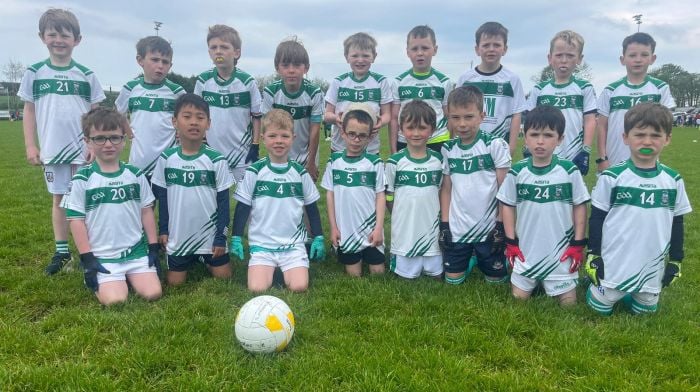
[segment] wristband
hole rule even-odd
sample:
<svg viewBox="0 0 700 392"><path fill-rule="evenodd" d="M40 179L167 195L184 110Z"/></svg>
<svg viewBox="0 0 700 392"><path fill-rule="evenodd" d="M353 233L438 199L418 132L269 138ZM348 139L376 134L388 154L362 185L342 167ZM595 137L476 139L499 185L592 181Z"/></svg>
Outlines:
<svg viewBox="0 0 700 392"><path fill-rule="evenodd" d="M595 160L596 164L599 164L604 162L608 160L607 154L606 156L601 157Z"/></svg>
<svg viewBox="0 0 700 392"><path fill-rule="evenodd" d="M582 149L583 151L590 154L592 150L590 146L584 145L583 144Z"/></svg>
<svg viewBox="0 0 700 392"><path fill-rule="evenodd" d="M587 238L583 238L585 239L578 240L572 239L569 244L571 245L569 246L586 246L587 244Z"/></svg>
<svg viewBox="0 0 700 392"><path fill-rule="evenodd" d="M387 202L393 202L394 200L394 196L393 194L391 195L386 195L386 197L385 197Z"/></svg>

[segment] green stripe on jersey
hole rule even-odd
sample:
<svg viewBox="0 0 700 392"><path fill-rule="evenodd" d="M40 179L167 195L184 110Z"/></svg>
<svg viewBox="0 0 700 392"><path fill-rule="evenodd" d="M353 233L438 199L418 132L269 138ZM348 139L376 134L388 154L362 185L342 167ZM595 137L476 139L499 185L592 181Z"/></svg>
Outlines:
<svg viewBox="0 0 700 392"><path fill-rule="evenodd" d="M572 201L572 183L564 183L562 184L545 184L541 185L521 184L516 184L517 192L517 202L528 201L539 203L546 203L559 201L568 202Z"/></svg>
<svg viewBox="0 0 700 392"><path fill-rule="evenodd" d="M537 105L546 105L553 106L561 110L566 109L572 109L583 110L583 95L542 95L537 98Z"/></svg>
<svg viewBox="0 0 700 392"><path fill-rule="evenodd" d="M178 185L186 187L194 187L205 186L213 188L216 188L216 173L209 170L185 170L174 168L166 168L165 171L166 183L168 186L173 185Z"/></svg>
<svg viewBox="0 0 700 392"><path fill-rule="evenodd" d="M86 190L86 204L85 208L87 212L95 209L102 204L119 204L131 201L140 201L140 184L128 184L126 185L119 185L112 187L100 187ZM114 182L122 182L118 180Z"/></svg>
<svg viewBox="0 0 700 392"><path fill-rule="evenodd" d="M141 111L156 112L174 112L175 101L174 99L170 99L158 97L153 97L142 96L138 97L133 97L129 98L129 105L128 103L129 112Z"/></svg>
<svg viewBox="0 0 700 392"><path fill-rule="evenodd" d="M376 172L350 172L342 170L332 170L333 180L333 184L349 187L369 187L374 189L376 184Z"/></svg>
<svg viewBox="0 0 700 392"><path fill-rule="evenodd" d="M264 196L278 198L289 198L289 197L301 199L304 199L302 183L296 182L288 182L282 183L258 180L255 185L255 189L253 194L253 198Z"/></svg>
<svg viewBox="0 0 700 392"><path fill-rule="evenodd" d="M480 89L483 95L514 97L514 93L512 85L508 82L503 83L487 82L475 82L467 81L463 83L463 86L474 86Z"/></svg>
<svg viewBox="0 0 700 392"><path fill-rule="evenodd" d="M610 102L610 111L617 110L627 110L640 103L647 102L660 102L661 98L661 94L645 94L647 95L633 96L617 96L611 97Z"/></svg>
<svg viewBox="0 0 700 392"><path fill-rule="evenodd" d="M73 95L79 97L87 102L90 102L91 90L90 84L85 81L66 80L54 79L38 79L33 82L32 89L33 98L35 101L46 95L52 94L68 96Z"/></svg>
<svg viewBox="0 0 700 392"><path fill-rule="evenodd" d="M425 100L432 99L436 100L443 101L445 96L445 92L444 88L436 86L427 86L423 87L409 86L399 86L399 97L401 101L412 100L416 99L419 100Z"/></svg>
<svg viewBox="0 0 700 392"><path fill-rule="evenodd" d="M395 188L402 186L424 187L435 186L439 187L440 185L442 175L442 171L438 170L433 171L420 172L412 171L396 171L396 177Z"/></svg>
<svg viewBox="0 0 700 392"><path fill-rule="evenodd" d="M466 159L458 158L448 158L448 162L451 174L471 174L480 171L496 169L491 154L483 154Z"/></svg>
<svg viewBox="0 0 700 392"><path fill-rule="evenodd" d="M338 102L342 101L357 102L375 102L379 103L381 99L381 92L380 88L359 89L355 89L344 87L340 87L338 91Z"/></svg>
<svg viewBox="0 0 700 392"><path fill-rule="evenodd" d="M123 263L147 256L148 252L148 248L146 244L146 240L143 236L138 243L124 251L121 252L118 258L98 258L99 263Z"/></svg>
<svg viewBox="0 0 700 392"><path fill-rule="evenodd" d="M248 91L236 93L219 93L207 91L203 91L202 94L203 99L212 107L225 108L237 107L250 108L251 106L251 99L250 92Z"/></svg>
<svg viewBox="0 0 700 392"><path fill-rule="evenodd" d="M312 106L290 106L274 103L273 108L285 110L292 116L293 120L298 120L302 119L309 118L311 117Z"/></svg>
<svg viewBox="0 0 700 392"><path fill-rule="evenodd" d="M620 187L614 187L611 193L611 198L610 202L612 207L627 205L646 209L659 208L666 208L672 210L675 208L677 189L643 189L632 187Z"/></svg>

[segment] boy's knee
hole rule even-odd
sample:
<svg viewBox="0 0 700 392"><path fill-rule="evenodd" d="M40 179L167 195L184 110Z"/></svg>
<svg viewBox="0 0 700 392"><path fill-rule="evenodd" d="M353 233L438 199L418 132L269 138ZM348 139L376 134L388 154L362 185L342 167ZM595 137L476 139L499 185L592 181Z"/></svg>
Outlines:
<svg viewBox="0 0 700 392"><path fill-rule="evenodd" d="M162 296L162 289L160 286L156 286L158 287L149 288L138 294L147 301L154 301L160 299Z"/></svg>
<svg viewBox="0 0 700 392"><path fill-rule="evenodd" d="M560 306L565 307L571 306L575 305L577 300L576 296L576 292L575 289L562 294L558 295L559 303Z"/></svg>
<svg viewBox="0 0 700 392"><path fill-rule="evenodd" d="M308 283L306 282L290 282L287 286L288 289L293 292L303 292L307 290L308 288Z"/></svg>
<svg viewBox="0 0 700 392"><path fill-rule="evenodd" d="M272 286L259 282L248 282L248 290L253 293L261 293L266 291Z"/></svg>
<svg viewBox="0 0 700 392"><path fill-rule="evenodd" d="M101 304L105 306L108 306L120 304L126 302L128 295L124 295L120 293L98 293L98 299Z"/></svg>

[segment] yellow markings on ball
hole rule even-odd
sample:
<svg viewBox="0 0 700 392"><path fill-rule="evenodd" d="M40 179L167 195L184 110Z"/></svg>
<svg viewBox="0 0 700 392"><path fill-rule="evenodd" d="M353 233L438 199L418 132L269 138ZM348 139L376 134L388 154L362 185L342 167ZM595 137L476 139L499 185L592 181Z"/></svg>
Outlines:
<svg viewBox="0 0 700 392"><path fill-rule="evenodd" d="M283 330L283 326L279 319L274 315L268 315L265 322L265 327L272 332L275 332Z"/></svg>
<svg viewBox="0 0 700 392"><path fill-rule="evenodd" d="M295 327L295 322L293 314L290 312L288 312L287 315L287 317L289 321L290 322L292 327Z"/></svg>

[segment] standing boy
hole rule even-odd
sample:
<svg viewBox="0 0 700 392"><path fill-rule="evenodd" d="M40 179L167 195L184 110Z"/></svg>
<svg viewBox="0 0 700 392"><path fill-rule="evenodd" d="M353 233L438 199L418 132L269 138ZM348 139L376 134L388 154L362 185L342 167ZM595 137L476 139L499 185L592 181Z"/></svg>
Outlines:
<svg viewBox="0 0 700 392"><path fill-rule="evenodd" d="M436 114L430 105L423 101L414 100L406 104L402 110L399 119L400 128L404 134L407 144L406 148L392 155L386 163L387 201L388 207L392 214L391 221L391 257L390 270L403 278L414 279L423 274L437 278L441 277L443 270L441 253L438 243L440 216L440 207L439 192L442 176L442 155L427 147L427 142L434 133L436 125Z"/></svg>
<svg viewBox="0 0 700 392"><path fill-rule="evenodd" d="M230 278L231 268L226 250L226 236L230 217L229 210L229 189L234 182L225 157L204 143L205 134L210 124L209 106L200 96L193 94L185 94L176 100L172 122L179 137L179 146L171 148L162 153L153 172L152 182L159 206L159 232L161 245L166 249L168 256L167 284L176 285L185 282L188 270L199 261L206 265L213 276L220 278Z"/></svg>
<svg viewBox="0 0 700 392"><path fill-rule="evenodd" d="M245 170L250 163L258 160L259 150L260 115L261 96L255 78L238 68L237 63L241 55L241 40L237 30L225 25L215 25L210 28L207 36L208 54L216 67L200 74L195 84L194 93L202 96L209 105L211 113L211 126L207 132L207 143L214 149L224 154L237 182L242 180Z"/></svg>
<svg viewBox="0 0 700 392"><path fill-rule="evenodd" d="M513 297L520 299L528 299L537 285L541 282L547 295L558 298L560 305L573 305L576 301L576 287L578 280L578 270L583 258L587 209L585 204L590 198L579 170L572 162L561 159L554 154L554 150L563 140L565 120L559 109L548 105L537 107L528 113L525 122L525 143L532 155L514 165L506 177L496 197L501 202L506 246L506 256L512 268L511 280Z"/></svg>
<svg viewBox="0 0 700 392"><path fill-rule="evenodd" d="M161 153L175 144L175 132L172 119L175 100L186 92L182 87L170 81L166 77L172 65L173 50L169 43L161 37L151 36L139 40L136 46L137 52L136 61L143 70L144 75L125 84L115 102L118 112L129 114L131 130L129 136L133 138L129 159L129 163L143 170L149 181L158 158Z"/></svg>
<svg viewBox="0 0 700 392"><path fill-rule="evenodd" d="M294 121L294 141L288 156L303 166L315 182L318 177L318 149L320 133L320 125L323 113L323 94L320 88L304 78L310 66L308 53L301 43L293 39L281 42L276 49L274 61L275 68L282 79L266 86L263 92L262 113L268 113L272 108L282 109L290 113Z"/></svg>
<svg viewBox="0 0 700 392"><path fill-rule="evenodd" d="M657 161L663 149L671 141L672 115L665 105L657 103L640 103L625 113L623 141L628 148L630 159L612 167L601 174L591 196L593 205L590 221L590 242L586 270L593 283L587 291L587 304L597 312L604 315L611 314L615 303L630 293L631 312L637 314L657 311L660 290L681 276L681 262L684 256L683 243L684 239L683 216L692 211L681 176L674 170ZM665 259L668 254L670 260L666 264Z"/></svg>
<svg viewBox="0 0 700 392"><path fill-rule="evenodd" d="M380 146L379 132L382 127L390 122L391 113L392 91L390 81L382 75L369 70L377 55L376 49L377 43L373 37L366 33L361 32L352 35L344 40L344 56L351 68L351 71L337 77L332 81L325 96L326 105L324 117L324 122L333 124L331 136L331 152L341 152L347 146L341 130L342 114L347 111L348 106L354 103L365 103L370 106L373 112L372 119L379 117L372 129L372 135L367 146L367 151L371 154L379 154Z"/></svg>
<svg viewBox="0 0 700 392"><path fill-rule="evenodd" d="M517 145L517 136L520 130L521 120L521 113L525 108L525 98L520 79L512 72L501 65L501 58L506 54L507 46L508 30L498 22L486 22L478 28L475 34L476 43L475 50L481 61L473 70L469 70L462 75L457 82L457 86L473 85L479 88L484 95L485 118L481 125L481 130L506 140L509 144L511 157Z"/></svg>
<svg viewBox="0 0 700 392"><path fill-rule="evenodd" d="M550 51L547 57L554 76L553 78L535 85L531 91L526 104L526 109L530 110L539 105L550 105L560 109L566 120L566 127L562 144L555 149L555 153L562 159L573 161L584 176L588 173L591 148L594 136L596 120L596 100L594 88L590 82L573 77L573 73L581 63L583 56L584 40L578 33L568 30L558 32L550 42Z"/></svg>
<svg viewBox="0 0 700 392"><path fill-rule="evenodd" d="M507 282L507 271L503 256L503 223L500 218L496 194L511 165L511 159L507 143L502 139L483 132L479 128L484 117L483 108L483 96L480 90L473 86L455 88L448 98L448 128L455 138L447 142L442 149L443 163L443 181L440 193L441 217L440 229L446 282L452 284L459 284L465 281L471 256L475 253L477 265L488 282Z"/></svg>
<svg viewBox="0 0 700 392"><path fill-rule="evenodd" d="M407 45L406 52L412 64L412 68L397 77L393 87L393 100L390 128L390 148L392 154L406 147L407 143L406 137L401 131L399 122L400 114L405 106L413 100L425 101L435 112L437 121L427 142L428 147L435 151L439 152L444 142L449 140L450 136L446 126L446 120L444 114L447 102L447 98L454 86L447 76L432 68L432 59L437 53L436 37L433 29L425 25L415 27L407 34Z"/></svg>
<svg viewBox="0 0 700 392"><path fill-rule="evenodd" d="M101 304L108 305L127 301L128 284L142 297L148 300L158 299L163 294L157 273L159 269L158 258L158 247L154 216L152 206L154 198L147 181L137 168L119 161L119 157L124 147L125 133L128 123L124 117L112 109L96 108L87 113L82 120L85 141L96 160L79 170L73 178L70 192L63 201L84 272L84 284L93 291Z"/></svg>
<svg viewBox="0 0 700 392"><path fill-rule="evenodd" d="M337 250L338 261L345 265L346 272L353 276L361 276L363 261L368 264L370 273L375 274L384 272L384 233L385 194L384 165L379 156L367 153L366 149L371 137L374 126L375 113L371 106L366 103L351 103L342 115L341 136L346 147L343 151L331 153L321 184L326 190L328 215L331 229L330 239L332 244Z"/></svg>
<svg viewBox="0 0 700 392"><path fill-rule="evenodd" d="M94 72L72 60L72 51L81 41L80 27L77 18L70 11L59 9L49 9L41 17L39 23L39 37L49 50L49 58L28 68L23 77L17 94L24 102L24 118L23 127L27 161L32 165L43 165L45 180L48 190L52 195L52 224L55 242L55 253L45 270L46 274L51 275L57 273L71 258L68 247L68 227L65 210L60 207L63 196L69 192L71 178L79 166L86 162L85 145L80 122L81 116L106 98ZM35 133L38 133L39 147L37 148Z"/></svg>
<svg viewBox="0 0 700 392"><path fill-rule="evenodd" d="M319 211L316 202L320 196L308 172L298 162L288 159L295 138L293 118L286 110L272 109L262 118L262 137L268 156L256 162L247 169L243 181L237 187L234 197L238 202L233 217L230 253L244 260L242 237L246 223L250 220L248 241L251 255L248 265L248 289L253 292L263 292L271 287L275 268L280 267L286 285L291 291L298 292L307 290L309 261L304 244L307 238L307 230L304 221L304 211L308 217L313 238L310 250L310 258L322 261L325 257L325 248Z"/></svg>
<svg viewBox="0 0 700 392"><path fill-rule="evenodd" d="M625 113L635 105L644 102L657 102L670 109L675 107L675 102L671 94L668 84L647 74L648 69L656 59L655 50L656 42L648 33L638 32L625 38L622 43L623 53L620 59L621 64L626 67L627 76L607 86L602 92L598 101L597 140L597 152L600 156L596 161L599 173L614 164L628 160L630 156L630 151L623 141Z"/></svg>

